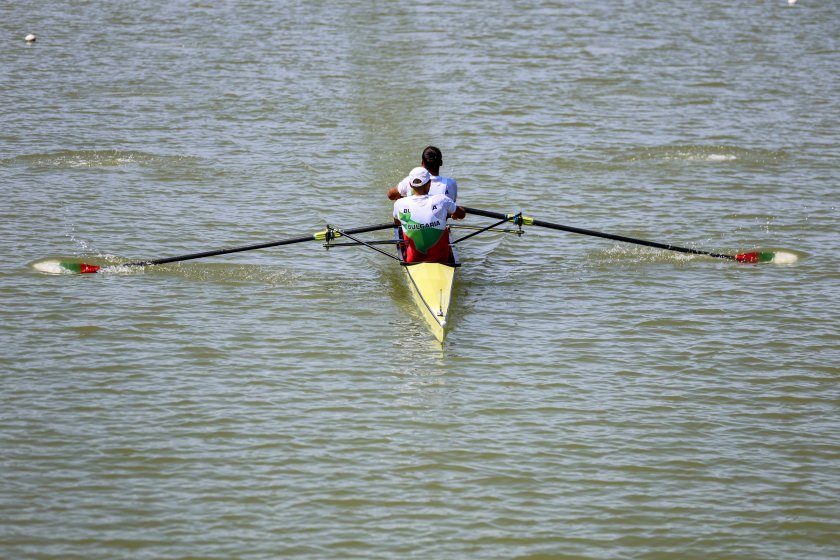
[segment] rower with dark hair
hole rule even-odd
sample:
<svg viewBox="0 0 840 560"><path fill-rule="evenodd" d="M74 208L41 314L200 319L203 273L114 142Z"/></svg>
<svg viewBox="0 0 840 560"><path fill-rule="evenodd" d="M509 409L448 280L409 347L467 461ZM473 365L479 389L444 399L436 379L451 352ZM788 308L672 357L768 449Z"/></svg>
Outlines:
<svg viewBox="0 0 840 560"><path fill-rule="evenodd" d="M440 168L443 164L443 160L441 150L434 146L429 145L423 151L421 157L421 166L427 170L431 175L431 186L429 192L431 194L444 194L452 200L457 202L457 181L453 178L439 176ZM407 176L399 184L388 191L387 195L390 200L395 200L412 195L412 189L409 183Z"/></svg>

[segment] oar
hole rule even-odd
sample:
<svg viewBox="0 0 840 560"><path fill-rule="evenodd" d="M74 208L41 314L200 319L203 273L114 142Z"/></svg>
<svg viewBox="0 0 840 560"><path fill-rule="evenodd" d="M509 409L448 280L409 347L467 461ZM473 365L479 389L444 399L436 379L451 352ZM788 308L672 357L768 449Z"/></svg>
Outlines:
<svg viewBox="0 0 840 560"><path fill-rule="evenodd" d="M324 241L329 237L333 238L340 237L344 232L349 235L394 228L393 222L338 231L330 228L309 235L275 241L230 248L207 251L178 256L150 260L125 263L118 266L141 266L156 265L189 260L219 255L293 244L298 243L317 240ZM98 272L102 267L93 264L60 261L57 266L67 271L85 274Z"/></svg>
<svg viewBox="0 0 840 560"><path fill-rule="evenodd" d="M520 223L524 225L531 225L569 232L609 239L624 242L684 253L701 255L732 260L745 263L774 262L777 256L777 252L767 251L757 251L730 255L682 247L640 239L633 238L547 222L524 216L511 214L503 214L474 208L464 207L466 213L502 220L508 220L514 223ZM791 256L795 261L795 255L788 253L783 253L785 262L791 262Z"/></svg>

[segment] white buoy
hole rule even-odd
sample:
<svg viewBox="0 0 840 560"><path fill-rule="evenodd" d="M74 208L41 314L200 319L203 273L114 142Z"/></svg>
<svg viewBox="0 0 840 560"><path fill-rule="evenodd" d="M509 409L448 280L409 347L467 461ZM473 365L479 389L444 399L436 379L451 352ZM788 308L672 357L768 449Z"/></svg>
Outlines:
<svg viewBox="0 0 840 560"><path fill-rule="evenodd" d="M791 6L795 5L797 1L798 0L788 0L788 5Z"/></svg>
<svg viewBox="0 0 840 560"><path fill-rule="evenodd" d="M37 39L36 35L35 35L31 33L25 36L25 41L31 43L36 41Z"/></svg>

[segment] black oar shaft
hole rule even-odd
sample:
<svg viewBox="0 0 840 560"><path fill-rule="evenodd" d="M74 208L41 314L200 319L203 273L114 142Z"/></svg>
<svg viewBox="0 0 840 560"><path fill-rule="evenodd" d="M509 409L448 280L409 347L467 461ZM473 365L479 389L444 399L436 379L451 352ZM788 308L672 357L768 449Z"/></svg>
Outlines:
<svg viewBox="0 0 840 560"><path fill-rule="evenodd" d="M319 239L319 233L323 234L324 232L292 238L237 247L206 251L171 257L127 263L121 266L139 266L163 264L233 253L279 246L311 241ZM394 227L394 223L384 223L375 225L343 230L344 233L353 234L369 232L392 228Z"/></svg>
<svg viewBox="0 0 840 560"><path fill-rule="evenodd" d="M541 227L574 233L598 237L618 241L647 246L667 250L685 253L703 255L720 258L735 260L735 256L705 251L666 244L640 239L606 233L533 219L523 217L524 223ZM508 215L474 208L464 207L464 209L467 213L501 220L505 219L514 220L514 215Z"/></svg>

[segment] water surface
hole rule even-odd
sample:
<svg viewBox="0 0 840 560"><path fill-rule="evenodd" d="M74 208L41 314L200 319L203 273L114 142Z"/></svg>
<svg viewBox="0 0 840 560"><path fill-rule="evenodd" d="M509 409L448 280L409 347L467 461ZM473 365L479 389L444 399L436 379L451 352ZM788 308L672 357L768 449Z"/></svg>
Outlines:
<svg viewBox="0 0 840 560"><path fill-rule="evenodd" d="M840 9L832 2L758 3L523 2L508 5L458 2L228 2L11 4L0 11L0 255L0 557L19 558L833 558L840 549L840 468L837 222ZM448 341L437 345L414 308L398 267L372 250L301 244L119 273L51 276L32 268L49 257L116 263L306 235L330 225L352 227L388 221L391 207L383 194L415 165L427 143L444 150L444 173L457 178L462 204L726 254L760 248L795 252L796 264L750 266L534 228L521 237L492 234L464 243Z"/></svg>

